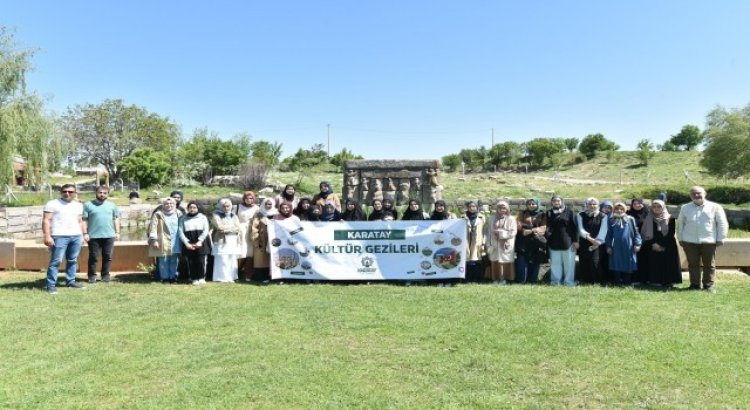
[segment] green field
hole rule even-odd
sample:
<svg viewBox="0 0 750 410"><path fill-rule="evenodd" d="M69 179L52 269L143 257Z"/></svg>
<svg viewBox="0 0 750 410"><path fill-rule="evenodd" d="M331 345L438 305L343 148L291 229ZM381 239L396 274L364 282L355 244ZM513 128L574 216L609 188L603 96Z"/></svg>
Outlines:
<svg viewBox="0 0 750 410"><path fill-rule="evenodd" d="M279 285L211 284L201 287L153 284L141 275L122 275L109 285L97 284L82 291L60 288L57 296L46 295L41 273L0 273L0 343L2 347L0 401L1 408L138 408L329 409L356 408L746 408L750 386L750 355L746 354L750 333L750 277L727 273L719 276L717 293L580 287L462 285L454 288L386 285Z"/></svg>

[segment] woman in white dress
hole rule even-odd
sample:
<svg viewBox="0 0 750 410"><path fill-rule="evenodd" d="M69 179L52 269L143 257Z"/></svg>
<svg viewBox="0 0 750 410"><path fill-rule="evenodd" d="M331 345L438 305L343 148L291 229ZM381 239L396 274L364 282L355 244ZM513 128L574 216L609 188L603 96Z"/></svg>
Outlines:
<svg viewBox="0 0 750 410"><path fill-rule="evenodd" d="M256 204L256 197L254 192L250 191L246 191L243 195L242 201L237 207L237 214L240 225L239 243L238 264L238 274L239 278L246 281L250 281L253 275L254 270L253 261L253 249L251 237L251 230L252 220L259 208Z"/></svg>
<svg viewBox="0 0 750 410"><path fill-rule="evenodd" d="M213 281L218 282L232 282L238 279L238 270L237 259L240 250L239 247L240 225L238 217L232 213L232 203L228 198L224 198L218 201L217 207L211 219L212 231L212 240L213 244L212 253L214 256Z"/></svg>

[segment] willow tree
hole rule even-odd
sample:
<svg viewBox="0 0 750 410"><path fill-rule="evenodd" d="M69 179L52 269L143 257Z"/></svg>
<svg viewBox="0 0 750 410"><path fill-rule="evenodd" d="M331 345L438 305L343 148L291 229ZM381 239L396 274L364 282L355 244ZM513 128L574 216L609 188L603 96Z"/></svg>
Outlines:
<svg viewBox="0 0 750 410"><path fill-rule="evenodd" d="M36 94L27 92L25 78L27 72L32 69L30 61L34 53L32 49L20 49L15 40L13 32L0 25L0 183L12 184L15 176L13 168L14 156L18 155L25 159L27 172L27 176L32 184L39 184L47 167L47 151L50 128L50 123L43 113L42 100Z"/></svg>

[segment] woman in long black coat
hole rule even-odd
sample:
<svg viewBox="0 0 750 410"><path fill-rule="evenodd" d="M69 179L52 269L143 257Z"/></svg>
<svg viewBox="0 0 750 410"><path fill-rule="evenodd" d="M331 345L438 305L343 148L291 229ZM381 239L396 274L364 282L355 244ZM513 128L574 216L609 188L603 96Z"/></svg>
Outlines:
<svg viewBox="0 0 750 410"><path fill-rule="evenodd" d="M663 201L654 199L651 206L651 212L645 217L641 231L643 244L639 258L643 259L648 275L648 282L654 285L670 287L674 284L682 283L682 276L675 232L675 219L671 217Z"/></svg>

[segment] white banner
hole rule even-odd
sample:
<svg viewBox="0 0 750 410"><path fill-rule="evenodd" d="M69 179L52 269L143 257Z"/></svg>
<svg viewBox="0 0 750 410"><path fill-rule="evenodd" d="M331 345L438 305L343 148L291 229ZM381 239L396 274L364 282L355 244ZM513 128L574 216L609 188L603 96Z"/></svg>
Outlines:
<svg viewBox="0 0 750 410"><path fill-rule="evenodd" d="M360 222L314 222L274 221L269 227L269 236L271 247L271 275L273 279L346 280L410 280L464 278L466 253L466 225L463 219L437 221L382 221Z"/></svg>

